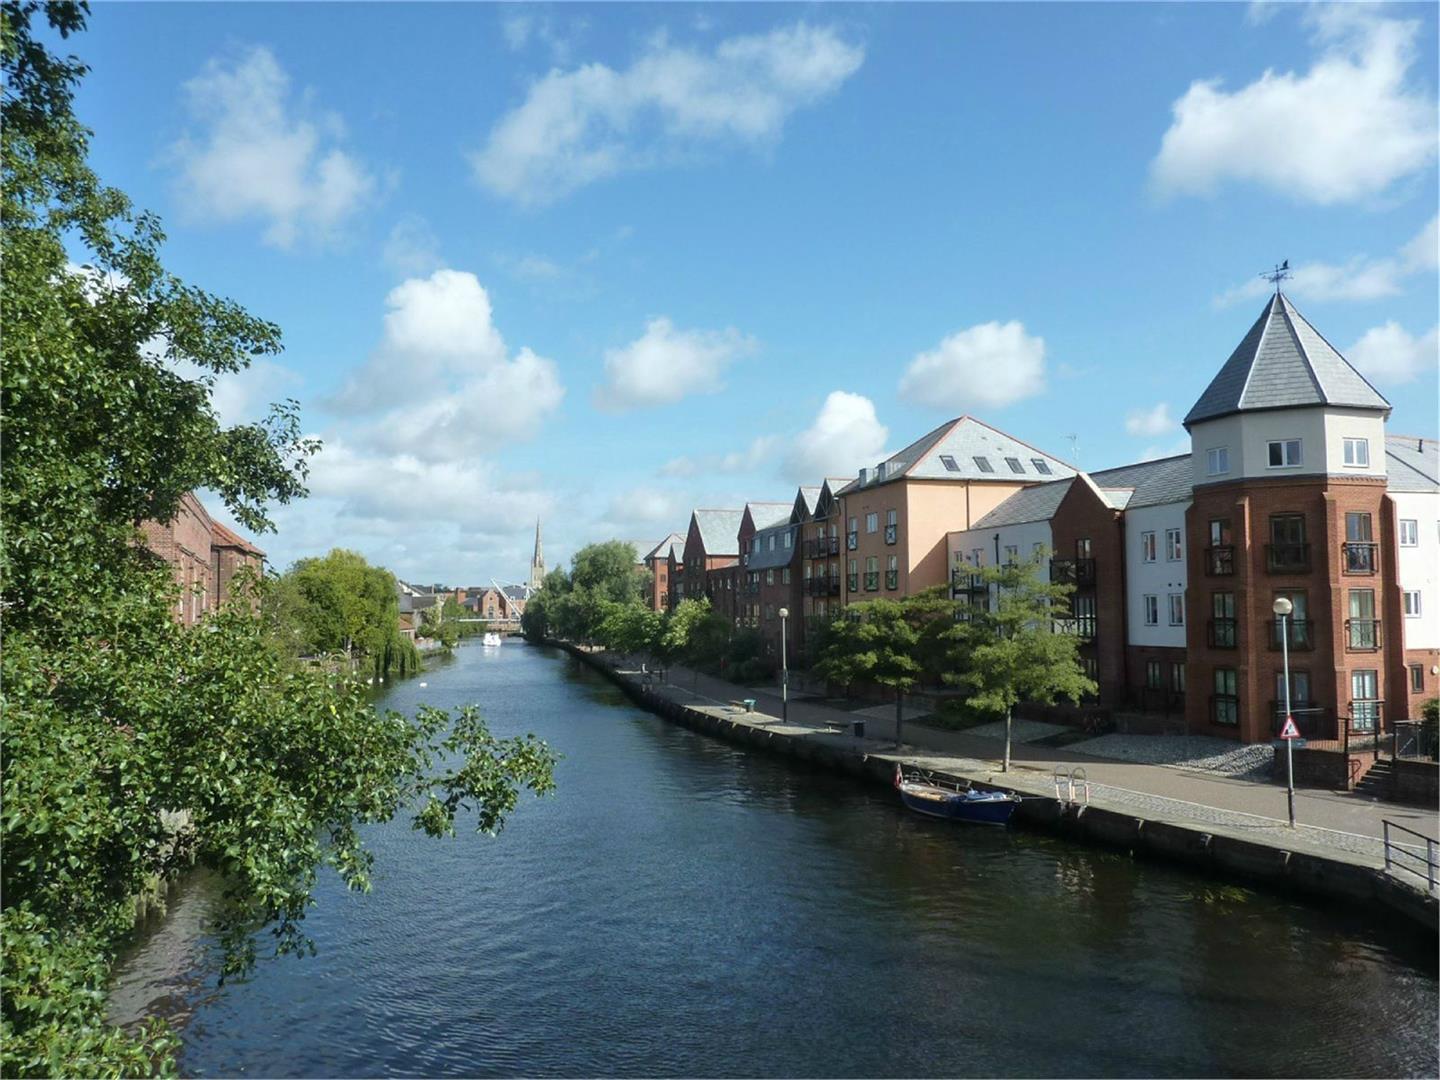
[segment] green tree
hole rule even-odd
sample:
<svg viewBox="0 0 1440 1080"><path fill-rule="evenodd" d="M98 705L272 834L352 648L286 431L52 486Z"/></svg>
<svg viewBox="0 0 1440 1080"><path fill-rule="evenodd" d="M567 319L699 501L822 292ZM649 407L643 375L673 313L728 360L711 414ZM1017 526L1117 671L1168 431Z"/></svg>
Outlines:
<svg viewBox="0 0 1440 1080"><path fill-rule="evenodd" d="M1079 660L1079 639L1067 629L1068 599L1074 587L1049 581L1041 576L1041 562L1035 560L982 568L978 572L991 593L988 602L960 608L963 616L946 632L951 651L946 680L969 691L965 704L978 711L1005 717L1006 731L1003 768L1009 770L1013 708L1022 701L1049 705L1064 697L1076 701L1097 691L1096 684L1085 675Z"/></svg>
<svg viewBox="0 0 1440 1080"><path fill-rule="evenodd" d="M329 866L354 888L369 887L370 858L360 828L417 807L416 828L448 834L466 806L480 829L498 830L524 790L544 792L552 786L552 753L534 738L495 739L477 714L378 715L356 681L302 672L283 655L272 621L308 601L297 591L261 618L244 595L193 631L177 626L171 574L141 548L137 523L172 518L185 492L209 488L247 530L268 530L267 505L301 497L313 443L302 438L295 403L282 404L260 423L224 427L210 404L213 380L281 347L278 329L164 271L159 223L100 182L86 162L89 135L71 111L83 63L54 55L31 31L36 18L64 39L84 28L84 5L1 2L0 203L4 249L0 265L0 414L6 457L0 483L0 607L5 613L0 661L0 831L0 1075L140 1075L173 1070L173 1042L160 1024L130 1035L106 1025L104 995L113 952L133 923L133 897L192 861L220 872L230 896L224 931L228 971L247 966L255 927L271 924L279 951L305 950L303 919L319 868Z"/></svg>
<svg viewBox="0 0 1440 1080"><path fill-rule="evenodd" d="M918 656L921 639L920 626L900 601L881 598L846 607L844 616L831 622L824 632L816 669L822 676L847 688L857 683L874 683L894 691L896 704L896 746L902 743L904 693L915 686L923 670Z"/></svg>
<svg viewBox="0 0 1440 1080"><path fill-rule="evenodd" d="M714 651L717 639L724 644L720 633L724 628L724 619L713 610L708 597L683 599L666 622L660 645L661 654L668 664L681 659L690 660L695 667L695 682L698 686L698 660Z"/></svg>
<svg viewBox="0 0 1440 1080"><path fill-rule="evenodd" d="M599 628L599 639L606 647L627 655L650 653L655 642L663 629L663 615L637 602L620 604L612 603Z"/></svg>

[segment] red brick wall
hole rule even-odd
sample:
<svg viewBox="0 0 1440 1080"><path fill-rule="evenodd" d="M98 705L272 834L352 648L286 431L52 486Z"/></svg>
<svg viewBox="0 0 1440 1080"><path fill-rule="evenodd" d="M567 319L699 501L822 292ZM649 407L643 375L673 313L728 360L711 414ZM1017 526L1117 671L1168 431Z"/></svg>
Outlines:
<svg viewBox="0 0 1440 1080"><path fill-rule="evenodd" d="M1096 660L1101 704L1113 704L1122 699L1129 681L1127 673L1123 524L1120 514L1102 501L1093 487L1077 479L1062 500L1051 521L1055 559L1072 559L1076 557L1076 540L1088 537L1095 566L1095 585L1088 590L1082 585L1075 595L1088 591L1096 600L1096 631L1093 643L1082 646L1081 655Z"/></svg>
<svg viewBox="0 0 1440 1080"><path fill-rule="evenodd" d="M208 514L194 495L188 494L182 498L176 517L167 523L146 522L141 525L145 546L169 565L180 592L176 610L177 617L185 626L194 625L210 606L216 594L215 571L212 561L212 523Z"/></svg>

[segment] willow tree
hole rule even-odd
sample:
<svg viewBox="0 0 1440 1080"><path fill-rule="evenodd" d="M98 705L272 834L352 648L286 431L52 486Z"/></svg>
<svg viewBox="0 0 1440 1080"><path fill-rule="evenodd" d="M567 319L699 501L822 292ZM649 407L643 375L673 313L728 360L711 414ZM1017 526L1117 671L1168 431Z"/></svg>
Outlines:
<svg viewBox="0 0 1440 1080"><path fill-rule="evenodd" d="M269 924L280 952L307 949L303 921L317 873L328 865L354 888L369 888L371 859L360 828L415 808L415 826L430 834L448 834L467 805L478 829L498 830L524 789L549 790L552 753L534 738L495 739L477 714L377 715L358 684L295 671L276 650L269 625L244 602L214 613L198 631L176 625L171 576L139 547L138 522L172 518L185 491L208 488L247 530L270 529L269 506L302 497L313 443L301 437L297 406L285 402L259 423L223 426L210 403L214 379L280 349L279 328L166 272L159 222L100 181L87 164L89 135L71 109L84 64L53 53L31 28L38 18L63 40L84 28L85 5L6 2L0 5L3 258L0 262L0 408L5 458L0 483L0 608L4 613L0 668L3 857L0 872L0 1075L138 1075L173 1069L172 1041L160 1024L129 1035L105 1023L104 989L115 948L133 921L133 896L192 861L216 870L227 884L226 970L250 964L254 928ZM183 809L192 825L177 833L172 824Z"/></svg>

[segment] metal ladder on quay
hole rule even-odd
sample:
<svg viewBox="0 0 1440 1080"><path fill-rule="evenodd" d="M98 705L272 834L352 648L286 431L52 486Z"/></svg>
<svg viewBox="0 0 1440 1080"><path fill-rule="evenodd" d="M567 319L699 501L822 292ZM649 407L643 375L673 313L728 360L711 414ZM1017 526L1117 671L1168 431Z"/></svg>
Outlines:
<svg viewBox="0 0 1440 1080"><path fill-rule="evenodd" d="M1088 806L1090 801L1090 785L1083 766L1074 766L1067 770L1063 764L1057 764L1052 775L1057 800L1065 807L1080 805ZM1077 789L1083 794L1083 803L1078 802L1076 797Z"/></svg>

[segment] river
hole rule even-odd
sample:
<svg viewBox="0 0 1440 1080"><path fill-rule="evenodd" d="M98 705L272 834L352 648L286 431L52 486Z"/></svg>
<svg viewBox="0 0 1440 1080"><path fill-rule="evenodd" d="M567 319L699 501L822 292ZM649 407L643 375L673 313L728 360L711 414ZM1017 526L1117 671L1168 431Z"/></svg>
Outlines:
<svg viewBox="0 0 1440 1080"><path fill-rule="evenodd" d="M368 832L377 857L374 893L356 896L325 875L307 922L319 955L262 959L248 980L217 986L214 949L203 928L212 889L200 875L183 883L166 918L146 931L116 969L114 1016L169 1015L183 1033L182 1070L196 1076L689 1075L693 1076L1174 1075L1435 1076L1439 1067L1435 942L1379 917L1264 892L1227 889L1196 874L1020 831L954 826L906 814L886 792L742 751L651 717L565 654L512 641L497 651L466 645L449 664L389 689L381 703L397 710L478 703L498 735L534 731L562 753L554 796L524 799L501 836L429 840L400 822Z"/></svg>

